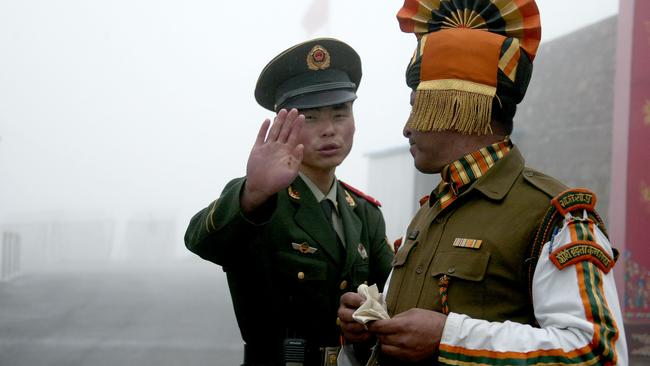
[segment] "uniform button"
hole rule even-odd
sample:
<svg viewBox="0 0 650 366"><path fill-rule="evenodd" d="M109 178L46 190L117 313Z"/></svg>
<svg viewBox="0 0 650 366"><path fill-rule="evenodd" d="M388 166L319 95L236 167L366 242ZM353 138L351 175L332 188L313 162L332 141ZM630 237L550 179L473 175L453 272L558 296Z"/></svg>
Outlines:
<svg viewBox="0 0 650 366"><path fill-rule="evenodd" d="M420 265L419 264L416 268L416 270L415 270L417 274L421 274L423 271L423 267Z"/></svg>
<svg viewBox="0 0 650 366"><path fill-rule="evenodd" d="M450 267L447 272L450 274L451 274L455 273L455 269L454 267Z"/></svg>
<svg viewBox="0 0 650 366"><path fill-rule="evenodd" d="M343 280L340 284L340 286L339 286L341 290L343 290L347 288L348 284L346 280Z"/></svg>
<svg viewBox="0 0 650 366"><path fill-rule="evenodd" d="M297 277L299 280L303 280L305 277L305 276L304 272L298 272Z"/></svg>

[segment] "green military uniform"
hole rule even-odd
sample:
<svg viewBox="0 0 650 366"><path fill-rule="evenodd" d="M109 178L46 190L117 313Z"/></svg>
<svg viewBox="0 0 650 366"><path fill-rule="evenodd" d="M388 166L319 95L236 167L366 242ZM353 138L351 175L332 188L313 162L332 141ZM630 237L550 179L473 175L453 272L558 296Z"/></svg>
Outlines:
<svg viewBox="0 0 650 366"><path fill-rule="evenodd" d="M321 205L314 194L322 195L307 176L298 176L289 186L278 192L245 218L239 203L246 178L233 179L225 188L220 198L193 217L187 231L185 239L188 248L203 258L222 266L226 273L236 315L243 339L246 343L244 365L280 365L283 358L283 342L288 339L301 339L306 341L305 365L322 365L324 357L330 364L336 364L336 351L331 349L325 358L321 352L324 347L340 346L337 313L340 297L344 292L355 291L361 283L376 284L383 289L393 255L386 241L384 219L375 200L335 179L330 192L336 202L335 207ZM261 106L272 111L295 108L301 110L339 105L354 101L361 76L361 65L359 55L347 44L331 38L320 38L298 44L277 55L263 70L256 85L255 98ZM295 361L300 361L299 352L285 352Z"/></svg>
<svg viewBox="0 0 650 366"><path fill-rule="evenodd" d="M346 291L355 291L360 283L377 283L381 289L389 272L392 256L385 238L385 226L382 214L376 205L338 182L337 203L344 229L346 246L341 245L314 196L299 176L291 186L277 194L277 198L266 204L263 222L254 223L242 215L239 204L240 193L245 182L243 178L233 180L225 188L220 198L193 217L187 231L186 242L188 248L205 259L222 266L227 275L234 306L242 336L247 346L247 356L252 364L279 364L283 339L293 337L306 339L311 354L317 353L318 347L339 345L339 335L336 318L340 296Z"/></svg>

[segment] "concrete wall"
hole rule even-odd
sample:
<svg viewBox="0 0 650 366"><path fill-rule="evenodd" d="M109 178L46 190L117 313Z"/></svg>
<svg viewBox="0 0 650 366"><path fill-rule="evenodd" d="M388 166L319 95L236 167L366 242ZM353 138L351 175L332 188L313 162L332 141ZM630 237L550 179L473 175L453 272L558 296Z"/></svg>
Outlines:
<svg viewBox="0 0 650 366"><path fill-rule="evenodd" d="M608 212L611 165L612 129L614 94L616 17L612 17L547 43L542 43L534 63L534 72L527 94L516 115L513 140L521 149L529 166L555 177L571 187L587 187L595 191L598 197L597 209L606 222Z"/></svg>

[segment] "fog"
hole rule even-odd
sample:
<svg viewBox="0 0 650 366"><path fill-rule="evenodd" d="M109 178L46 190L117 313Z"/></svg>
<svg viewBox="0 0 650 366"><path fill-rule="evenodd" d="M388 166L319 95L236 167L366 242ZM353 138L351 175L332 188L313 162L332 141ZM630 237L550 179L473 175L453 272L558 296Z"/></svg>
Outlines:
<svg viewBox="0 0 650 366"><path fill-rule="evenodd" d="M20 238L19 274L28 274L63 261L145 259L185 259L186 264L215 272L212 282L221 280L219 268L189 257L182 238L190 217L217 197L228 179L244 175L247 156L262 120L273 115L256 104L252 93L260 71L272 57L297 42L321 36L340 38L359 52L363 63L363 76L354 107L357 129L353 151L337 172L338 177L364 191L367 187L368 153L404 145L401 129L409 111L408 91L402 76L415 45L414 35L400 33L395 15L402 1L284 0L250 2L143 0L23 0L0 2L0 210L0 230ZM538 0L543 26L543 41L548 41L617 13L618 0ZM227 297L227 290L221 285L219 292Z"/></svg>
<svg viewBox="0 0 650 366"><path fill-rule="evenodd" d="M120 226L123 220L157 218L178 222L176 234L179 244L188 217L216 198L229 178L244 175L246 158L259 125L270 113L257 105L252 94L258 74L270 58L294 43L320 36L332 36L350 43L362 56L364 72L355 109L357 128L354 151L338 171L339 177L362 189L366 188L367 163L364 154L405 144L400 130L408 113L408 91L403 81L404 68L415 44L413 35L400 33L395 17L400 1L388 6L366 1L331 1L320 6L311 1L237 2L120 0L112 1L24 1L0 2L0 169L4 182L0 187L0 218L5 222L57 219L114 218ZM617 12L617 0L582 1L538 0L543 22L543 40L549 40Z"/></svg>

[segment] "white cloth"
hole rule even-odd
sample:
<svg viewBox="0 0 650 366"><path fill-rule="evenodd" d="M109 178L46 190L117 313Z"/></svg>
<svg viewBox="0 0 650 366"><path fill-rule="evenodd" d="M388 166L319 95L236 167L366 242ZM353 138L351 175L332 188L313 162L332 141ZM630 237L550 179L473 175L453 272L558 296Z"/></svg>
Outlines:
<svg viewBox="0 0 650 366"><path fill-rule="evenodd" d="M370 321L390 318L387 312L386 304L382 295L378 290L377 285L368 286L364 284L360 284L357 290L358 294L365 299L364 303L354 312L352 316L354 320L365 325Z"/></svg>
<svg viewBox="0 0 650 366"><path fill-rule="evenodd" d="M385 297L378 290L376 284L369 286L362 284L360 284L356 292L366 300L353 314L353 319L356 321L365 325L370 321L390 318L387 312ZM351 344L346 344L340 349L337 361L337 366L362 366L355 357L353 347Z"/></svg>

